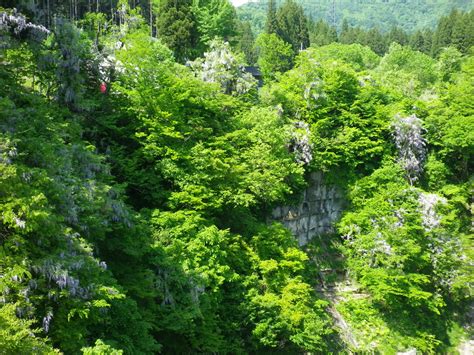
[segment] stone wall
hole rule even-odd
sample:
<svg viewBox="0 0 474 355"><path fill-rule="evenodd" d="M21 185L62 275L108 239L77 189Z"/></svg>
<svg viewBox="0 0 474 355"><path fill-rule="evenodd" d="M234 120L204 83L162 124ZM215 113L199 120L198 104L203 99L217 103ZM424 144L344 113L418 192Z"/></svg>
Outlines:
<svg viewBox="0 0 474 355"><path fill-rule="evenodd" d="M279 206L272 211L272 218L282 222L293 234L298 241L300 246L304 245L315 236L335 232L334 223L339 220L344 209L345 201L343 193L339 187L333 184L325 183L323 172L312 172L309 177L308 185L301 198L301 202L294 206Z"/></svg>

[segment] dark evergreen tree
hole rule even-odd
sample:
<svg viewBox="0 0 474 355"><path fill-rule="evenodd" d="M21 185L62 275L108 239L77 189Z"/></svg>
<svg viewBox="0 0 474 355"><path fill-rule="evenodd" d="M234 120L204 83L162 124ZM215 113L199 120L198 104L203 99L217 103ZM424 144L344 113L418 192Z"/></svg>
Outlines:
<svg viewBox="0 0 474 355"><path fill-rule="evenodd" d="M474 43L474 36L473 38L474 30L473 16L468 13L458 13L454 20L451 37L452 44L462 53L467 53L469 49Z"/></svg>
<svg viewBox="0 0 474 355"><path fill-rule="evenodd" d="M387 36L387 40L388 44L394 43L392 42L398 43L401 45L407 45L409 41L409 38L407 34L402 28L395 26L391 28L391 29Z"/></svg>
<svg viewBox="0 0 474 355"><path fill-rule="evenodd" d="M324 21L320 20L316 22L311 22L309 27L310 43L314 45L320 46L329 44L338 41L338 38L336 28L335 28Z"/></svg>
<svg viewBox="0 0 474 355"><path fill-rule="evenodd" d="M425 38L423 32L424 31L418 30L410 36L409 43L410 47L415 50L422 52L424 52L425 44Z"/></svg>
<svg viewBox="0 0 474 355"><path fill-rule="evenodd" d="M453 29L453 25L456 19L458 12L454 9L449 16L442 17L439 22L437 27L434 33L433 38L431 53L433 56L437 56L442 48L449 46L451 42L452 33Z"/></svg>
<svg viewBox="0 0 474 355"><path fill-rule="evenodd" d="M413 49L429 55L431 52L432 43L433 31L429 30L425 30L425 31L418 30L409 37L409 46Z"/></svg>
<svg viewBox="0 0 474 355"><path fill-rule="evenodd" d="M423 31L424 40L424 44L422 49L421 51L426 54L430 54L431 52L432 45L433 39L433 32L431 29L427 29Z"/></svg>
<svg viewBox="0 0 474 355"><path fill-rule="evenodd" d="M251 28L250 22L247 21L239 23L239 32L238 36L237 49L241 51L245 56L246 60L249 65L256 63L256 55L254 47L255 38Z"/></svg>
<svg viewBox="0 0 474 355"><path fill-rule="evenodd" d="M387 48L387 46L385 38L381 32L377 28L373 28L366 32L362 30L363 34L365 32L364 37L365 35L365 40L361 42L358 42L368 46L376 53L380 55L382 55L386 52Z"/></svg>
<svg viewBox="0 0 474 355"><path fill-rule="evenodd" d="M342 25L341 33L340 34L339 39L341 43L348 44L353 43L351 36L352 36L352 32L348 22L347 19L344 19Z"/></svg>
<svg viewBox="0 0 474 355"><path fill-rule="evenodd" d="M194 57L196 53L195 49L198 42L197 28L194 16L191 10L192 0L165 0L160 3L157 18L157 35L174 53L177 60L183 62Z"/></svg>
<svg viewBox="0 0 474 355"><path fill-rule="evenodd" d="M309 45L309 41L308 22L303 10L303 8L292 0L287 0L278 10L276 15L278 28L276 33L285 41L291 44L293 49L295 52L301 49L307 48Z"/></svg>
<svg viewBox="0 0 474 355"><path fill-rule="evenodd" d="M276 8L275 1L273 0L269 0L268 6L267 17L265 25L265 32L269 34L273 33L277 33L278 26L277 22L276 13Z"/></svg>

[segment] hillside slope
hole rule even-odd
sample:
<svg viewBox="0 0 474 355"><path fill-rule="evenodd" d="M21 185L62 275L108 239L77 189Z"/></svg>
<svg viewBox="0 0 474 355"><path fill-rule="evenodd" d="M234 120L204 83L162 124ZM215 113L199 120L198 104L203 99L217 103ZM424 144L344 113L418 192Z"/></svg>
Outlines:
<svg viewBox="0 0 474 355"><path fill-rule="evenodd" d="M447 14L454 8L468 11L474 7L474 2L470 0L419 0L415 1L399 0L359 0L355 1L347 0L295 0L305 8L306 14L316 20L321 18L340 27L344 18L353 26L360 26L364 28L376 27L386 30L396 25L407 31L412 31L428 27L433 28L440 17ZM260 32L264 27L268 0L255 0L236 9L240 19L252 22L253 31ZM276 4L281 4L285 0L276 0Z"/></svg>

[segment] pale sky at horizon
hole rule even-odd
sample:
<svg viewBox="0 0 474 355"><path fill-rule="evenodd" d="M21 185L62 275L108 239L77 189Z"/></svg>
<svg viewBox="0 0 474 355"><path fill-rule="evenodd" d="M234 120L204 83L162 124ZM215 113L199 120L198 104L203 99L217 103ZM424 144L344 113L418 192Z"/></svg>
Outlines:
<svg viewBox="0 0 474 355"><path fill-rule="evenodd" d="M249 0L231 0L231 2L232 2L234 6L239 6L245 3L249 2Z"/></svg>

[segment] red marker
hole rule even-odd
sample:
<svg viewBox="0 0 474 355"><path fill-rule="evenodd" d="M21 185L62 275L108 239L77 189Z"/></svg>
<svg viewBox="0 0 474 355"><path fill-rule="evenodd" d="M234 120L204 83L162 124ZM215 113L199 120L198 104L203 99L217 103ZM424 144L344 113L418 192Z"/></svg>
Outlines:
<svg viewBox="0 0 474 355"><path fill-rule="evenodd" d="M106 83L102 82L100 86L100 89L101 93L104 93L102 94L106 93L107 89Z"/></svg>

